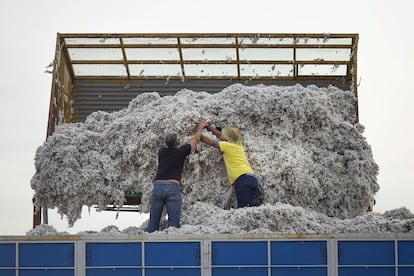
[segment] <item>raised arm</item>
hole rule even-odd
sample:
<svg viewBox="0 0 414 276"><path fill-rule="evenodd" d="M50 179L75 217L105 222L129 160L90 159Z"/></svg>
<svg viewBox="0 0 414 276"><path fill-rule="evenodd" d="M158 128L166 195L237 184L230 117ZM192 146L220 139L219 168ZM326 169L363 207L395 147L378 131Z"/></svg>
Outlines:
<svg viewBox="0 0 414 276"><path fill-rule="evenodd" d="M189 142L189 143L191 146L191 153L194 153L196 149L197 145L199 142L202 134L201 134L203 130L207 125L207 121L203 120L200 120L197 126L197 129L193 136L193 137Z"/></svg>
<svg viewBox="0 0 414 276"><path fill-rule="evenodd" d="M218 140L215 139L204 135L201 135L200 141L204 143L208 144L214 147L219 148L219 145Z"/></svg>
<svg viewBox="0 0 414 276"><path fill-rule="evenodd" d="M207 125L206 128L211 131L213 135L214 135L221 140L225 140L222 135L221 131L214 127L210 125Z"/></svg>

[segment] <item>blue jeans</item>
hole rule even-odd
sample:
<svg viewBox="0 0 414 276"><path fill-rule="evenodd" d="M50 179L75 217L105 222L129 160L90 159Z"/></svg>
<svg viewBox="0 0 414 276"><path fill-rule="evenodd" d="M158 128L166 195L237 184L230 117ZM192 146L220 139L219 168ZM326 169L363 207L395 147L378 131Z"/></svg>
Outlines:
<svg viewBox="0 0 414 276"><path fill-rule="evenodd" d="M161 183L154 182L153 187L151 200L150 217L147 232L153 232L158 230L159 225L164 206L166 207L168 216L168 226L180 227L180 221L182 201L181 193L180 188L176 183L172 182L165 182Z"/></svg>
<svg viewBox="0 0 414 276"><path fill-rule="evenodd" d="M248 207L250 207L254 205L254 198L258 189L258 181L256 176L251 174L244 174L237 178L234 184L237 200L237 204L238 204L237 208Z"/></svg>

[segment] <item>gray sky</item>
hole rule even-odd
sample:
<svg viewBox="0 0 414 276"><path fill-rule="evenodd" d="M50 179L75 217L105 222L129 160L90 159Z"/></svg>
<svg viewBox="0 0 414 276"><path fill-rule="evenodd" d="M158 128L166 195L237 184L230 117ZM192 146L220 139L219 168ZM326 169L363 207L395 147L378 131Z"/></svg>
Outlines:
<svg viewBox="0 0 414 276"><path fill-rule="evenodd" d="M332 0L267 1L263 0L247 1L179 1L159 0L147 1L125 0L120 1L98 0L74 0L70 1L52 0L17 0L0 2L0 29L1 33L0 56L1 79L0 86L1 99L0 120L1 131L0 142L0 235L22 235L32 228L32 212L30 180L34 172L34 157L36 149L45 141L51 86L51 74L44 73L47 65L53 60L57 33L129 33L175 32L282 33L360 33L358 49L359 109L360 122L367 128L364 135L371 146L374 157L380 168L378 179L380 190L376 197L375 211L382 212L404 206L414 212L414 160L414 129L414 92L411 85L414 61L414 34L412 28L414 22L410 1L400 0L389 1L361 0L336 1ZM95 214L92 209L91 215L87 214L69 230L65 222L51 210L49 221L57 230L76 233L81 230L99 230L106 225L115 224L121 229L131 226L138 226L142 222L137 213L121 213L119 219L115 220L115 213Z"/></svg>

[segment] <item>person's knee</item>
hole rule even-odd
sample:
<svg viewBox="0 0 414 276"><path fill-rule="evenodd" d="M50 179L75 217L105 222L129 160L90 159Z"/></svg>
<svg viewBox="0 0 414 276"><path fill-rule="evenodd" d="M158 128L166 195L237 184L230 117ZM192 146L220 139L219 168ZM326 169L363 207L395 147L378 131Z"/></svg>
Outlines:
<svg viewBox="0 0 414 276"><path fill-rule="evenodd" d="M169 200L167 203L168 224L169 227L175 227L179 228L180 227L181 207L182 205L181 198L177 200Z"/></svg>
<svg viewBox="0 0 414 276"><path fill-rule="evenodd" d="M182 212L179 211L168 214L168 227L173 227L180 228L180 219L181 213Z"/></svg>

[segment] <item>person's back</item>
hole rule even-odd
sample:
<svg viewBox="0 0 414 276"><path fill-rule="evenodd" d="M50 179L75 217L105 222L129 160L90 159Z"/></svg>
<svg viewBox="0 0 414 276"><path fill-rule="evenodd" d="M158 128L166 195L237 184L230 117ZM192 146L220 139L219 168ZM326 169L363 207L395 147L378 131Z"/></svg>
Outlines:
<svg viewBox="0 0 414 276"><path fill-rule="evenodd" d="M220 141L219 144L220 150L222 151L228 177L230 185L233 185L236 179L240 176L247 173L253 174L254 173L248 161L244 150L241 143L236 144L225 141Z"/></svg>
<svg viewBox="0 0 414 276"><path fill-rule="evenodd" d="M186 144L179 147L170 148L168 147L164 147L159 150L158 157L158 167L156 175L154 180L161 180L174 179L178 181L181 181L182 172L186 158L191 152L191 148L190 144Z"/></svg>

